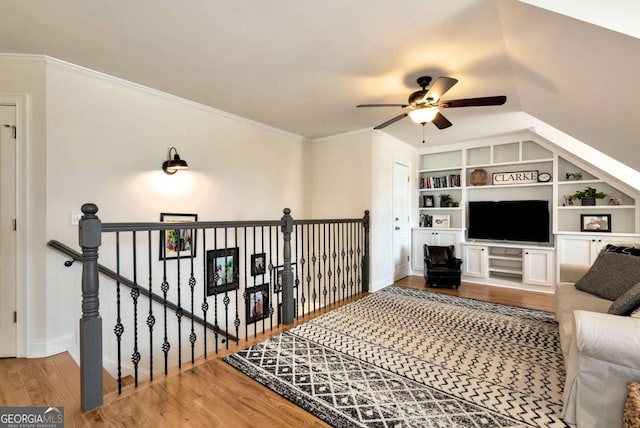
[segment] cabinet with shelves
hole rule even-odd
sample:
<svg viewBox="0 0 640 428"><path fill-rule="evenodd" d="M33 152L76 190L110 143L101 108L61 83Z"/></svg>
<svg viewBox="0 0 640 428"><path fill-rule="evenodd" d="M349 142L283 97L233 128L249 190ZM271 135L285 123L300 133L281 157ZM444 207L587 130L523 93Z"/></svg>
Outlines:
<svg viewBox="0 0 640 428"><path fill-rule="evenodd" d="M605 180L591 173L587 169L577 165L558 155L557 170L558 178L556 204L557 210L554 227L555 233L564 233L583 232L582 217L587 216L610 215L611 219L609 231L613 233L635 233L637 226L636 199L631 194L630 189L626 189L622 183L615 183L610 180ZM583 191L588 187L594 188L598 192L604 192L607 197L595 200L595 205L582 205L582 201L573 196L578 191Z"/></svg>
<svg viewBox="0 0 640 428"><path fill-rule="evenodd" d="M557 252L558 264L567 264L590 265L594 262L599 252L608 244L613 244L640 240L640 238L636 235L601 234L593 233L591 234L562 234L557 236Z"/></svg>
<svg viewBox="0 0 640 428"><path fill-rule="evenodd" d="M486 144L474 143L460 145L454 150L438 152L436 148L427 149L418 156L418 183L432 177L450 176L445 187L425 188L416 185L418 217L449 215L449 226L456 231L452 236L458 239L456 243L460 248L459 257L463 258L463 275L468 281L546 291L552 291L559 263L591 264L600 248L610 242L639 241L640 221L636 206L640 192L598 169L598 165L592 165L545 142L538 142L524 138L520 141L503 140ZM482 242L466 241L467 211L468 201L496 201L501 200L549 200L552 240L548 246L524 243ZM538 181L522 182L494 185L491 178L494 173L521 173L526 171L538 171ZM597 200L594 206L582 206L580 202L565 198L588 186L607 194L607 198ZM610 216L610 233L598 233L584 231L587 218L599 215ZM438 196L443 193L451 196L460 205L456 207L441 207ZM415 252L414 263L422 271L422 244ZM485 178L484 184L476 182L483 174ZM548 173L550 177L540 177L540 173ZM459 186L455 181L460 175ZM420 226L419 230L431 230Z"/></svg>
<svg viewBox="0 0 640 428"><path fill-rule="evenodd" d="M471 244L462 244L463 250L463 275L468 281L487 283L550 292L555 282L554 273L554 248L533 247L513 245L488 244Z"/></svg>

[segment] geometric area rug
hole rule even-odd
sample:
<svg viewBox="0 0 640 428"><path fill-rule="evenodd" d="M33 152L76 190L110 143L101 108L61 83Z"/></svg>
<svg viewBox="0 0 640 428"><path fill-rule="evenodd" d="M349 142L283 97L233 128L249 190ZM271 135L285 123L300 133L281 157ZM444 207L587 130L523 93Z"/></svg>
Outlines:
<svg viewBox="0 0 640 428"><path fill-rule="evenodd" d="M560 417L565 376L557 325L552 313L508 306L424 291L389 286L362 299L334 310L224 359L229 364L333 426L340 427L567 427Z"/></svg>

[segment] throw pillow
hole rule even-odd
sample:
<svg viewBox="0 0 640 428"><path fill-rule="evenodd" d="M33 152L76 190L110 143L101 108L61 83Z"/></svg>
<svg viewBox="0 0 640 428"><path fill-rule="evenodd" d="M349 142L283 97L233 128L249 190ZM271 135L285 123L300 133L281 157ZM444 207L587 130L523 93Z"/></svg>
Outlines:
<svg viewBox="0 0 640 428"><path fill-rule="evenodd" d="M623 420L624 422L624 428L640 428L640 382L629 381L627 386L628 392L627 399L625 403Z"/></svg>
<svg viewBox="0 0 640 428"><path fill-rule="evenodd" d="M640 248L638 248L631 246L627 246L619 244L620 245L607 244L603 251L612 252L627 254L636 256L640 256Z"/></svg>
<svg viewBox="0 0 640 428"><path fill-rule="evenodd" d="M608 311L609 314L622 315L626 316L631 314L635 310L640 307L640 283L637 283L618 298L614 302L610 307Z"/></svg>
<svg viewBox="0 0 640 428"><path fill-rule="evenodd" d="M640 281L640 258L626 254L603 251L599 253L594 263L589 270L575 285L576 288L599 297L614 301L634 285Z"/></svg>

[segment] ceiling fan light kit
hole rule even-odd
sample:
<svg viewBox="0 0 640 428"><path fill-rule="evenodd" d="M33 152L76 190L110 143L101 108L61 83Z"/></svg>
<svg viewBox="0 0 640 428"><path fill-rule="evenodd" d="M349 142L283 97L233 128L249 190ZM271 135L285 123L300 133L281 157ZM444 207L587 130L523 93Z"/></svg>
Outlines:
<svg viewBox="0 0 640 428"><path fill-rule="evenodd" d="M419 124L423 124L431 122L439 112L439 107L422 107L411 111L408 114L411 120L415 123Z"/></svg>
<svg viewBox="0 0 640 428"><path fill-rule="evenodd" d="M416 123L424 126L427 123L432 123L439 129L444 129L449 127L453 124L441 114L441 110L447 108L482 106L501 105L506 102L506 96L497 96L450 100L441 100L442 96L456 84L459 80L449 77L439 77L428 90L426 89L432 80L430 76L422 76L417 79L417 83L423 89L413 92L408 99L408 104L361 104L356 107L399 107L403 109L407 108L410 110L398 115L373 128L376 129L381 129L394 123L408 116Z"/></svg>

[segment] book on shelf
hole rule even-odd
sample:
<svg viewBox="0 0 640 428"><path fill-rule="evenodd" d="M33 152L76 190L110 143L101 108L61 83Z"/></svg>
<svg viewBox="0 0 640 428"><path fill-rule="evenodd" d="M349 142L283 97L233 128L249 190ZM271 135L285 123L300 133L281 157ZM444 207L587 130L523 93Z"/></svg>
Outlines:
<svg viewBox="0 0 640 428"><path fill-rule="evenodd" d="M461 178L460 174L448 174L450 175L438 176L432 176L420 177L419 182L419 188L422 189L440 188L459 187L461 186Z"/></svg>

